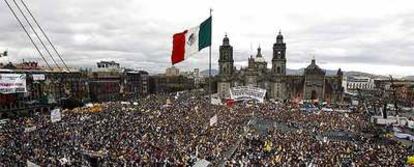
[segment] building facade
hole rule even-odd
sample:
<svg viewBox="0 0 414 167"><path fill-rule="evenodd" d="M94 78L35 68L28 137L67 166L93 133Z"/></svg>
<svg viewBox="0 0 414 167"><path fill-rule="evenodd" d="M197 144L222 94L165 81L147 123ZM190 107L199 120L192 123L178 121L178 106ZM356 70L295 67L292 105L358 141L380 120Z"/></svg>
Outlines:
<svg viewBox="0 0 414 167"><path fill-rule="evenodd" d="M349 76L343 79L346 81L346 85L345 90L347 92L354 93L358 93L358 90L374 90L375 88L375 81L369 77L359 76Z"/></svg>
<svg viewBox="0 0 414 167"><path fill-rule="evenodd" d="M93 102L111 101L118 100L127 100L139 98L148 95L149 91L149 76L148 72L144 71L140 71L129 69L121 68L118 63L113 61L107 62L102 62L97 63L98 67L96 71L89 73L89 83L90 97Z"/></svg>
<svg viewBox="0 0 414 167"><path fill-rule="evenodd" d="M0 116L4 115L8 115L8 117L12 117L18 113L18 111L25 111L25 114L30 113L33 111L48 111L55 106L61 106L66 104L69 99L81 102L88 101L87 77L79 72L55 72L40 70L12 69L0 69L0 74L25 74L26 78L26 93L16 93L4 94L0 93Z"/></svg>
<svg viewBox="0 0 414 167"><path fill-rule="evenodd" d="M176 76L156 75L152 75L154 76L150 76L149 83L149 89L151 94L161 94L175 92L181 91L194 89L195 88L194 79L179 75L180 76Z"/></svg>
<svg viewBox="0 0 414 167"><path fill-rule="evenodd" d="M392 80L387 80L381 79L383 80L375 80L375 90L381 94L381 93L385 93L384 96L389 98L390 100L394 99L401 105L409 107L414 107L414 81L408 80L403 80L395 79L391 81ZM394 91L395 93L395 98L394 95Z"/></svg>
<svg viewBox="0 0 414 167"><path fill-rule="evenodd" d="M219 66L219 73L217 77L217 92L221 98L225 99L230 98L230 88L237 86L250 86L262 88L267 90L267 98L282 101L300 100L309 101L324 101L330 103L337 103L342 102L342 98L344 90L342 84L343 72L339 68L336 75L332 76L327 76L325 71L318 66L315 59L313 59L310 65L304 69L304 75L287 75L287 71L286 66L287 62L286 49L286 44L283 36L280 31L276 38L276 41L273 46L273 52L270 69L268 69L268 65L262 54L260 46L257 50L257 53L255 57L251 56L248 59L248 66L239 70L234 67L233 48L230 44L229 39L226 34L223 40L223 42L219 49L219 58L218 62Z"/></svg>
<svg viewBox="0 0 414 167"><path fill-rule="evenodd" d="M121 81L121 92L124 99L132 99L137 98L148 95L148 78L149 80L148 72L144 71L139 71L126 69L122 74Z"/></svg>
<svg viewBox="0 0 414 167"><path fill-rule="evenodd" d="M170 77L179 76L180 74L180 73L179 69L174 66L167 68L165 72L165 76Z"/></svg>

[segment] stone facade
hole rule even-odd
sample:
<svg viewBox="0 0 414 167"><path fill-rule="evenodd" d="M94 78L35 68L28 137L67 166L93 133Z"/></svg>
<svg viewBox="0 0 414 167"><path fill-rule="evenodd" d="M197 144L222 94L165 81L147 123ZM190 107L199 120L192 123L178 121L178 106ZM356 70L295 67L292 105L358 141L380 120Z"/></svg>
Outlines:
<svg viewBox="0 0 414 167"><path fill-rule="evenodd" d="M313 59L311 63L304 71L304 75L287 75L286 65L287 61L286 52L286 44L283 40L283 36L280 31L276 38L276 42L273 46L273 55L271 69L267 68L267 63L262 54L260 46L257 50L257 53L255 57L251 56L248 59L248 66L238 70L234 67L233 48L230 44L229 39L226 34L223 40L223 43L220 47L218 64L219 62L219 73L217 77L217 91L220 97L225 99L230 97L230 88L236 86L250 86L259 87L267 90L266 98L281 101L297 100L312 101L325 101L329 103L337 103L342 101L343 91L342 82L343 74L340 68L335 76L327 76L324 70L323 70L316 64L316 60Z"/></svg>

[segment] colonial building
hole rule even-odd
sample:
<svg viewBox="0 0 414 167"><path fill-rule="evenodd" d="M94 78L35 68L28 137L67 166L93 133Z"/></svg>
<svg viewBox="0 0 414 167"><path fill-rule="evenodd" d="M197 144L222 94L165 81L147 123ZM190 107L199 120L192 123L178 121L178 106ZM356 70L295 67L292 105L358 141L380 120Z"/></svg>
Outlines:
<svg viewBox="0 0 414 167"><path fill-rule="evenodd" d="M384 96L390 99L396 99L399 104L405 106L410 107L414 107L414 81L398 79L391 80L385 79L377 79L379 80L375 80L375 91L379 93L379 94L384 93L386 94L380 96ZM395 98L394 96L394 90L395 92Z"/></svg>
<svg viewBox="0 0 414 167"><path fill-rule="evenodd" d="M149 92L148 85L149 80L149 76L148 72L144 71L140 71L129 69L125 69L121 76L121 93L123 93L123 99L132 99L146 96Z"/></svg>
<svg viewBox="0 0 414 167"><path fill-rule="evenodd" d="M181 75L180 74L180 73L179 69L174 66L171 67L166 69L165 74L165 76L169 77L173 77Z"/></svg>
<svg viewBox="0 0 414 167"><path fill-rule="evenodd" d="M218 62L219 66L219 73L217 77L217 92L221 98L230 98L230 88L236 86L250 86L259 87L267 90L267 98L281 101L290 100L296 100L301 99L307 101L314 100L324 101L332 103L336 103L342 101L343 90L342 83L343 73L340 68L335 76L327 76L325 71L318 66L314 58L311 63L304 71L304 75L287 75L286 70L287 57L286 56L286 44L283 40L283 36L280 31L276 38L276 41L273 46L273 57L271 61L271 69L266 68L268 65L262 54L260 46L257 50L257 53L255 57L251 56L248 59L248 66L239 70L234 67L233 48L230 44L227 34L224 38L219 50L219 58Z"/></svg>
<svg viewBox="0 0 414 167"><path fill-rule="evenodd" d="M4 82L1 79L3 74L12 74L25 76L25 92L6 92L0 89L0 119L3 117L13 117L19 114L27 114L36 111L47 111L56 106L67 108L83 103L91 102L98 102L114 100L130 99L144 97L149 94L149 76L148 72L131 70L126 69L122 70L117 62L112 61L110 62L101 62L97 63L98 69L93 72L85 70L67 72L49 71L42 68L35 62L24 62L21 64L15 64L9 63L5 65L0 65L0 83Z"/></svg>
<svg viewBox="0 0 414 167"><path fill-rule="evenodd" d="M195 87L194 83L194 79L179 75L180 76L174 76L158 75L154 75L149 77L149 90L151 94L159 94L175 92L181 91L194 89Z"/></svg>
<svg viewBox="0 0 414 167"><path fill-rule="evenodd" d="M21 114L27 114L36 111L49 111L53 107L57 105L62 106L66 104L69 98L80 102L88 101L87 77L78 72L55 72L40 70L30 70L19 68L9 69L0 69L0 74L25 74L26 78L26 87L27 91L25 93L15 92L17 93L3 94L0 91L0 119L2 116L9 117L13 117L21 111L25 111Z"/></svg>
<svg viewBox="0 0 414 167"><path fill-rule="evenodd" d="M107 62L102 61L97 63L98 68L95 72L89 73L89 82L90 97L93 102L111 101L118 100L125 100L143 97L149 94L149 90L149 76L148 72L144 71L138 71L130 69L125 69L120 67L119 63L113 61Z"/></svg>
<svg viewBox="0 0 414 167"><path fill-rule="evenodd" d="M345 82L346 81L345 91L347 92L354 93L358 93L358 90L368 91L376 89L375 88L375 84L374 79L370 78L371 77L357 76L349 76L344 78Z"/></svg>

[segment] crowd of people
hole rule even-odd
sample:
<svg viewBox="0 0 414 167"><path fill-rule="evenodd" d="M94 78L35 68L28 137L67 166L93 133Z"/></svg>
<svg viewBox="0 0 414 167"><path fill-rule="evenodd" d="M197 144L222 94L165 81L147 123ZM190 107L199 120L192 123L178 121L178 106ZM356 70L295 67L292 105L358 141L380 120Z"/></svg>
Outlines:
<svg viewBox="0 0 414 167"><path fill-rule="evenodd" d="M110 102L102 103L102 110L98 112L91 112L86 107L63 111L61 121L51 123L50 115L38 113L28 118L19 118L2 125L0 131L0 166L25 166L28 161L41 166L102 166L191 166L201 159L210 162L210 166L308 166L312 164L318 166L339 166L345 164L351 166L403 166L408 153L407 149L402 145L390 139L376 140L364 134L371 128L365 116L359 112L351 113L319 112L309 113L303 112L289 104L276 104L272 103L256 104L239 103L231 107L220 105L209 105L207 96L201 91L193 91L179 94L151 95L132 103ZM326 132L339 131L360 135L363 140L334 140L318 137ZM266 128L266 133L261 133L249 124L253 118L259 120L265 120L284 124L289 130L282 130L277 125ZM217 122L212 125L210 119L217 115Z"/></svg>

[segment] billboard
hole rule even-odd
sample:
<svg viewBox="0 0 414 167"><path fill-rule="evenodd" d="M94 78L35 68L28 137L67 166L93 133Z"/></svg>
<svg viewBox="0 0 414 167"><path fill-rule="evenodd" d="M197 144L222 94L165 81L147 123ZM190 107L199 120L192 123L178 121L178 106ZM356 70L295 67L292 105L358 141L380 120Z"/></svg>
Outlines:
<svg viewBox="0 0 414 167"><path fill-rule="evenodd" d="M266 94L266 89L256 88L258 87L244 86L240 86L236 87L230 88L230 92L231 98L237 101L241 100L250 99L254 99L260 101L258 102L263 102Z"/></svg>
<svg viewBox="0 0 414 167"><path fill-rule="evenodd" d="M27 92L26 85L26 74L7 74L4 73L0 74L0 94L6 94L21 93L25 93Z"/></svg>

